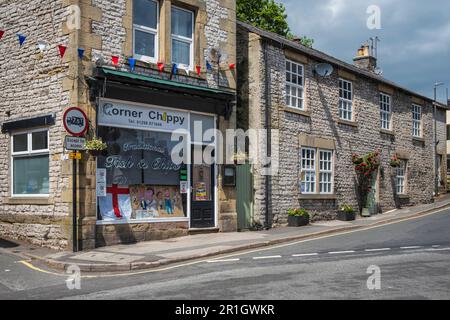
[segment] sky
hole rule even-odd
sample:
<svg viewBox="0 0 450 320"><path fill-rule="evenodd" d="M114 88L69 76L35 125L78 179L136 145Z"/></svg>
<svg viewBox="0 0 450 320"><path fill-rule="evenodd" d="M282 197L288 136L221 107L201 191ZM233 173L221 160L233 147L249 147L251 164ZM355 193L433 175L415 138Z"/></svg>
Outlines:
<svg viewBox="0 0 450 320"><path fill-rule="evenodd" d="M446 83L438 91L438 99L443 103L446 99L446 88L450 88L450 1L445 0L298 0L278 0L286 6L291 32L301 37L305 35L315 40L314 48L347 62L352 63L358 48L371 37L377 36L382 40L379 44L378 65L383 71L384 77L419 93L432 98L434 85L437 81ZM368 29L367 21L373 13L367 13L368 7L376 4L380 9L381 29Z"/></svg>

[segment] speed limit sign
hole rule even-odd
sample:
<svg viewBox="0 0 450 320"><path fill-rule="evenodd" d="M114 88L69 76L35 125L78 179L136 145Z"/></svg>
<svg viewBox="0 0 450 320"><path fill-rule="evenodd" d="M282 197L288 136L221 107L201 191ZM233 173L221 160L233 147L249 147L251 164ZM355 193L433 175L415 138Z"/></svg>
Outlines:
<svg viewBox="0 0 450 320"><path fill-rule="evenodd" d="M83 136L87 132L89 124L88 119L84 111L77 107L72 107L67 110L64 114L63 119L64 126L67 132L71 135L76 137Z"/></svg>

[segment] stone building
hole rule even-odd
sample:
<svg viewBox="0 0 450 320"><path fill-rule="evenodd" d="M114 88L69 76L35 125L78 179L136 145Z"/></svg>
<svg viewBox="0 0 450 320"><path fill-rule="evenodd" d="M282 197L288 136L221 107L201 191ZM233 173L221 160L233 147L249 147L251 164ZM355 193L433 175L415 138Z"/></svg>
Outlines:
<svg viewBox="0 0 450 320"><path fill-rule="evenodd" d="M191 130L195 121L202 123L204 130L235 128L235 75L236 40L235 0L61 0L39 1L23 0L0 2L0 30L6 31L0 42L0 120L2 127L0 140L0 237L27 240L34 244L59 249L72 248L73 237L72 162L64 145L66 133L63 126L63 114L72 107L80 107L89 120L88 141L98 135L107 145L107 150L97 157L84 152L77 166L77 244L79 250L114 244L176 237L199 231L231 231L236 229L235 190L233 186L222 187L222 168L215 165L176 165L170 161L171 133L177 129ZM202 149L203 140L189 141L188 157ZM20 47L17 34L27 36L25 41ZM67 48L62 59L60 50L59 44Z"/></svg>
<svg viewBox="0 0 450 320"><path fill-rule="evenodd" d="M304 208L313 214L313 221L335 219L338 209L345 204L358 208L363 207L359 200L357 178L352 158L353 154L363 155L380 150L381 165L373 182L371 193L376 201L372 213L381 213L397 207L432 202L434 193L435 145L433 117L433 101L398 85L380 76L376 64L377 60L371 53L369 47L363 46L358 52L354 65L343 62L326 54L238 21L237 33L238 85L238 126L244 129L253 128L265 128L279 134L279 173L272 176L261 175L261 167L254 166L254 223L264 225L275 226L287 223L287 210L295 208ZM391 167L390 160L395 154L401 162L399 168Z"/></svg>

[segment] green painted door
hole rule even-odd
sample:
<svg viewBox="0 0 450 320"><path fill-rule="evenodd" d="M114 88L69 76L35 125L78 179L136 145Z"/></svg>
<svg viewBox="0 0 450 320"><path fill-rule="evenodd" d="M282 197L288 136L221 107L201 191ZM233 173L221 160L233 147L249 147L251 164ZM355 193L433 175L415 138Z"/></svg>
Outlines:
<svg viewBox="0 0 450 320"><path fill-rule="evenodd" d="M252 227L253 213L253 184L252 167L249 163L244 165L237 165L237 178L236 182L237 192L237 204L238 226L238 230L243 230L248 229Z"/></svg>

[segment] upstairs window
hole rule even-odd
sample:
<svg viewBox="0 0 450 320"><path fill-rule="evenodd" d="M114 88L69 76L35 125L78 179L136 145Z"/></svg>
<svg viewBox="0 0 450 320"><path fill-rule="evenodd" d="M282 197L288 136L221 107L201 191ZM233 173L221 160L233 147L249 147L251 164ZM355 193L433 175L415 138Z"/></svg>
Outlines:
<svg viewBox="0 0 450 320"><path fill-rule="evenodd" d="M381 124L381 129L388 130L392 130L391 121L391 97L388 95L381 93L380 94L380 104Z"/></svg>
<svg viewBox="0 0 450 320"><path fill-rule="evenodd" d="M347 121L353 121L353 93L352 82L343 79L339 79L339 115L340 119Z"/></svg>
<svg viewBox="0 0 450 320"><path fill-rule="evenodd" d="M13 134L11 138L11 144L12 150L11 154L12 158L12 196L27 197L49 196L49 154L48 131L43 129L21 133Z"/></svg>
<svg viewBox="0 0 450 320"><path fill-rule="evenodd" d="M286 102L287 106L295 108L302 110L304 109L304 69L303 65L294 62L286 59Z"/></svg>
<svg viewBox="0 0 450 320"><path fill-rule="evenodd" d="M159 5L157 1L151 0L133 0L133 53L135 58L142 61L156 63L158 59L158 45Z"/></svg>
<svg viewBox="0 0 450 320"><path fill-rule="evenodd" d="M421 138L422 136L422 107L418 105L413 105L412 107L413 127L413 136L416 137Z"/></svg>
<svg viewBox="0 0 450 320"><path fill-rule="evenodd" d="M178 67L184 69L193 70L193 45L194 23L194 12L172 6L171 12L172 52L172 62L178 64Z"/></svg>

